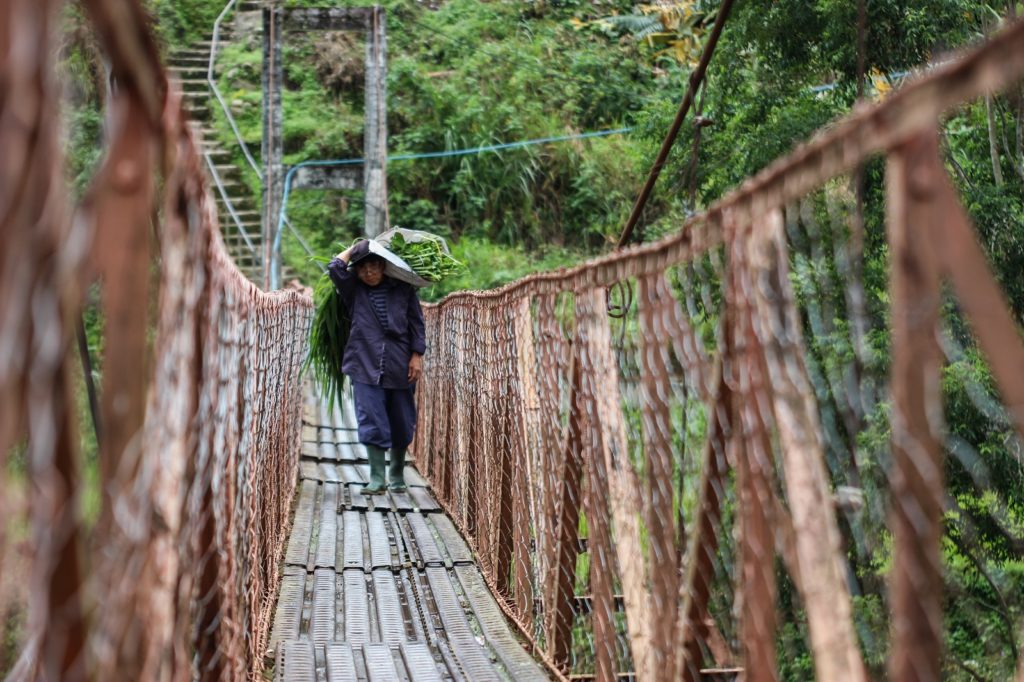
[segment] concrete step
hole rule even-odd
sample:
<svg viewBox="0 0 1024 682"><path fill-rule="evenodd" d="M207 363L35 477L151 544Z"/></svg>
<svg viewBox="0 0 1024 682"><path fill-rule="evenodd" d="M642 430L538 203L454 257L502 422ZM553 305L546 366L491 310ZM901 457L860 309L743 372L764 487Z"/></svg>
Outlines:
<svg viewBox="0 0 1024 682"><path fill-rule="evenodd" d="M249 211L256 210L258 206L256 199L245 196L231 197L231 205L237 214L241 210ZM214 191L215 199L219 207L223 207L224 202L219 193L220 192ZM230 218L230 214L225 208L221 208L221 212L226 213Z"/></svg>
<svg viewBox="0 0 1024 682"><path fill-rule="evenodd" d="M259 234L261 231L261 223L258 221L240 221L242 228L251 236L254 234ZM223 225L228 226L233 230L237 230L237 225L227 210L218 212L218 217Z"/></svg>
<svg viewBox="0 0 1024 682"><path fill-rule="evenodd" d="M249 251L247 247L242 243L234 244L229 244L225 241L225 249L236 263L249 266L259 266L262 256L262 249L260 245L255 245L255 252Z"/></svg>
<svg viewBox="0 0 1024 682"><path fill-rule="evenodd" d="M240 201L246 198L251 198L251 192L247 186L237 182L231 182L225 181L222 177L221 181L221 185L231 200L233 205L236 201Z"/></svg>
<svg viewBox="0 0 1024 682"><path fill-rule="evenodd" d="M243 259L253 263L258 262L262 248L262 243L253 240L254 253L250 251L244 241L239 238L230 240L225 235L224 240L226 250L239 260Z"/></svg>
<svg viewBox="0 0 1024 682"><path fill-rule="evenodd" d="M236 183L232 185L225 183L222 178L222 184L227 192L233 203L236 201L250 201L256 198L251 190L247 186ZM254 211L258 209L250 207L246 207L244 211ZM236 206L236 212L241 216L241 210Z"/></svg>
<svg viewBox="0 0 1024 682"><path fill-rule="evenodd" d="M260 261L260 255L261 245L253 243L256 249L256 254L249 251L247 247L241 243L235 244L230 247L225 243L226 249L234 258L239 263L252 266L257 265Z"/></svg>
<svg viewBox="0 0 1024 682"><path fill-rule="evenodd" d="M188 79L196 80L197 79L205 81L208 73L207 65L198 65L183 67L169 66L168 71L171 76L181 81Z"/></svg>
<svg viewBox="0 0 1024 682"><path fill-rule="evenodd" d="M168 62L171 65L186 67L197 65L208 66L210 55L209 50L204 51L185 51L177 52L169 57Z"/></svg>
<svg viewBox="0 0 1024 682"><path fill-rule="evenodd" d="M212 95L212 92L206 80L190 80L188 81L178 80L183 93L187 95L191 93L193 96L201 94L204 96Z"/></svg>
<svg viewBox="0 0 1024 682"><path fill-rule="evenodd" d="M254 224L259 226L261 213L256 210L236 210L235 212L244 225Z"/></svg>
<svg viewBox="0 0 1024 682"><path fill-rule="evenodd" d="M215 139L218 131L212 127L205 121L190 121L190 127L194 133L203 135L211 139Z"/></svg>
<svg viewBox="0 0 1024 682"><path fill-rule="evenodd" d="M236 213L242 219L249 219L248 217L251 213L258 212L259 208L254 206L239 207L238 203L250 203L256 201L256 197L249 191L247 187L240 187L234 192L227 192L230 198Z"/></svg>
<svg viewBox="0 0 1024 682"><path fill-rule="evenodd" d="M222 178L229 176L241 174L238 166L232 163L217 163L215 159L214 167Z"/></svg>
<svg viewBox="0 0 1024 682"><path fill-rule="evenodd" d="M211 116L211 112L208 106L202 106L194 104L190 105L186 100L184 107L190 118L196 121L205 121L209 120Z"/></svg>
<svg viewBox="0 0 1024 682"><path fill-rule="evenodd" d="M208 58L200 60L189 60L184 63L176 62L175 60L171 60L167 67L168 71L178 74L187 74L194 73L199 77L205 78L208 71Z"/></svg>
<svg viewBox="0 0 1024 682"><path fill-rule="evenodd" d="M261 233L261 222L258 220L243 220L241 223L243 227L250 235ZM236 229L234 221L226 211L219 214L222 223L226 225L230 225L232 229Z"/></svg>

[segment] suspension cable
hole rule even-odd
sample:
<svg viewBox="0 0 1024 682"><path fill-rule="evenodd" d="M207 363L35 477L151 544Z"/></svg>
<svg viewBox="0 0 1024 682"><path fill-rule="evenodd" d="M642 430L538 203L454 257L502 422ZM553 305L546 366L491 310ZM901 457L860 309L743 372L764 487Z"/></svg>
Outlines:
<svg viewBox="0 0 1024 682"><path fill-rule="evenodd" d="M697 66L690 76L687 89L675 118L664 140L644 186L639 195L616 246L617 250L629 242L642 211L650 195L677 137L682 124L693 102L696 91L702 81L722 30L733 4L733 0L723 0L707 43Z"/></svg>

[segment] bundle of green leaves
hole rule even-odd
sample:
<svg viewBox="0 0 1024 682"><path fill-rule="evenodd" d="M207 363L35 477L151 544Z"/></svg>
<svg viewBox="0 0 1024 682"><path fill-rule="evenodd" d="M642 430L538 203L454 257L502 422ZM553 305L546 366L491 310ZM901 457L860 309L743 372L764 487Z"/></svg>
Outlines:
<svg viewBox="0 0 1024 682"><path fill-rule="evenodd" d="M444 247L442 238L429 236L419 241L406 240L401 233L395 233L387 246L390 251L404 260L416 274L432 283L440 281L447 277L461 273L465 269L465 265L451 256Z"/></svg>
<svg viewBox="0 0 1024 682"><path fill-rule="evenodd" d="M351 317L350 312L335 287L328 274L324 273L318 281L314 290L315 311L310 333L310 350L305 365L305 369L312 369L312 375L321 395L327 399L329 409L333 410L336 400L341 401L344 379L342 368L343 357L351 326Z"/></svg>

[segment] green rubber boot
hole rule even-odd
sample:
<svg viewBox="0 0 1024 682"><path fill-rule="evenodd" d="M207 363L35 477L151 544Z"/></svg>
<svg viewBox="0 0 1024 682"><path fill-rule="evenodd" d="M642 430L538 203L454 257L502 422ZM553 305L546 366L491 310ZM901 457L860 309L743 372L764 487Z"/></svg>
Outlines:
<svg viewBox="0 0 1024 682"><path fill-rule="evenodd" d="M383 493L385 490L384 470L385 466L385 450L381 448L371 445L366 445L370 466L370 483L362 488L363 495L374 495Z"/></svg>
<svg viewBox="0 0 1024 682"><path fill-rule="evenodd" d="M407 488L404 478L404 470L406 455L406 448L392 448L391 453L391 459L388 473L389 489L394 492L405 492Z"/></svg>

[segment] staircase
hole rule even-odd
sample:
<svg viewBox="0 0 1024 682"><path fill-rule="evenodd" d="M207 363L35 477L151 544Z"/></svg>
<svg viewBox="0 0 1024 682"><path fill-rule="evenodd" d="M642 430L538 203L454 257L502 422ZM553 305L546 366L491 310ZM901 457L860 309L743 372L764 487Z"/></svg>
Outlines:
<svg viewBox="0 0 1024 682"><path fill-rule="evenodd" d="M259 286L263 285L262 260L261 201L243 182L240 169L233 160L233 152L220 141L212 124L213 108L219 106L206 80L212 42L208 37L170 55L169 71L172 77L177 78L182 88L184 105L190 116L197 143L201 151L208 154L232 206L253 246L251 251L230 213L222 195L208 168L207 173L209 185L218 205L218 216L226 247L241 272ZM219 49L230 43L234 29L230 21L221 26ZM238 12L259 11L255 3L247 3L239 8ZM258 148L252 152L259 154Z"/></svg>

